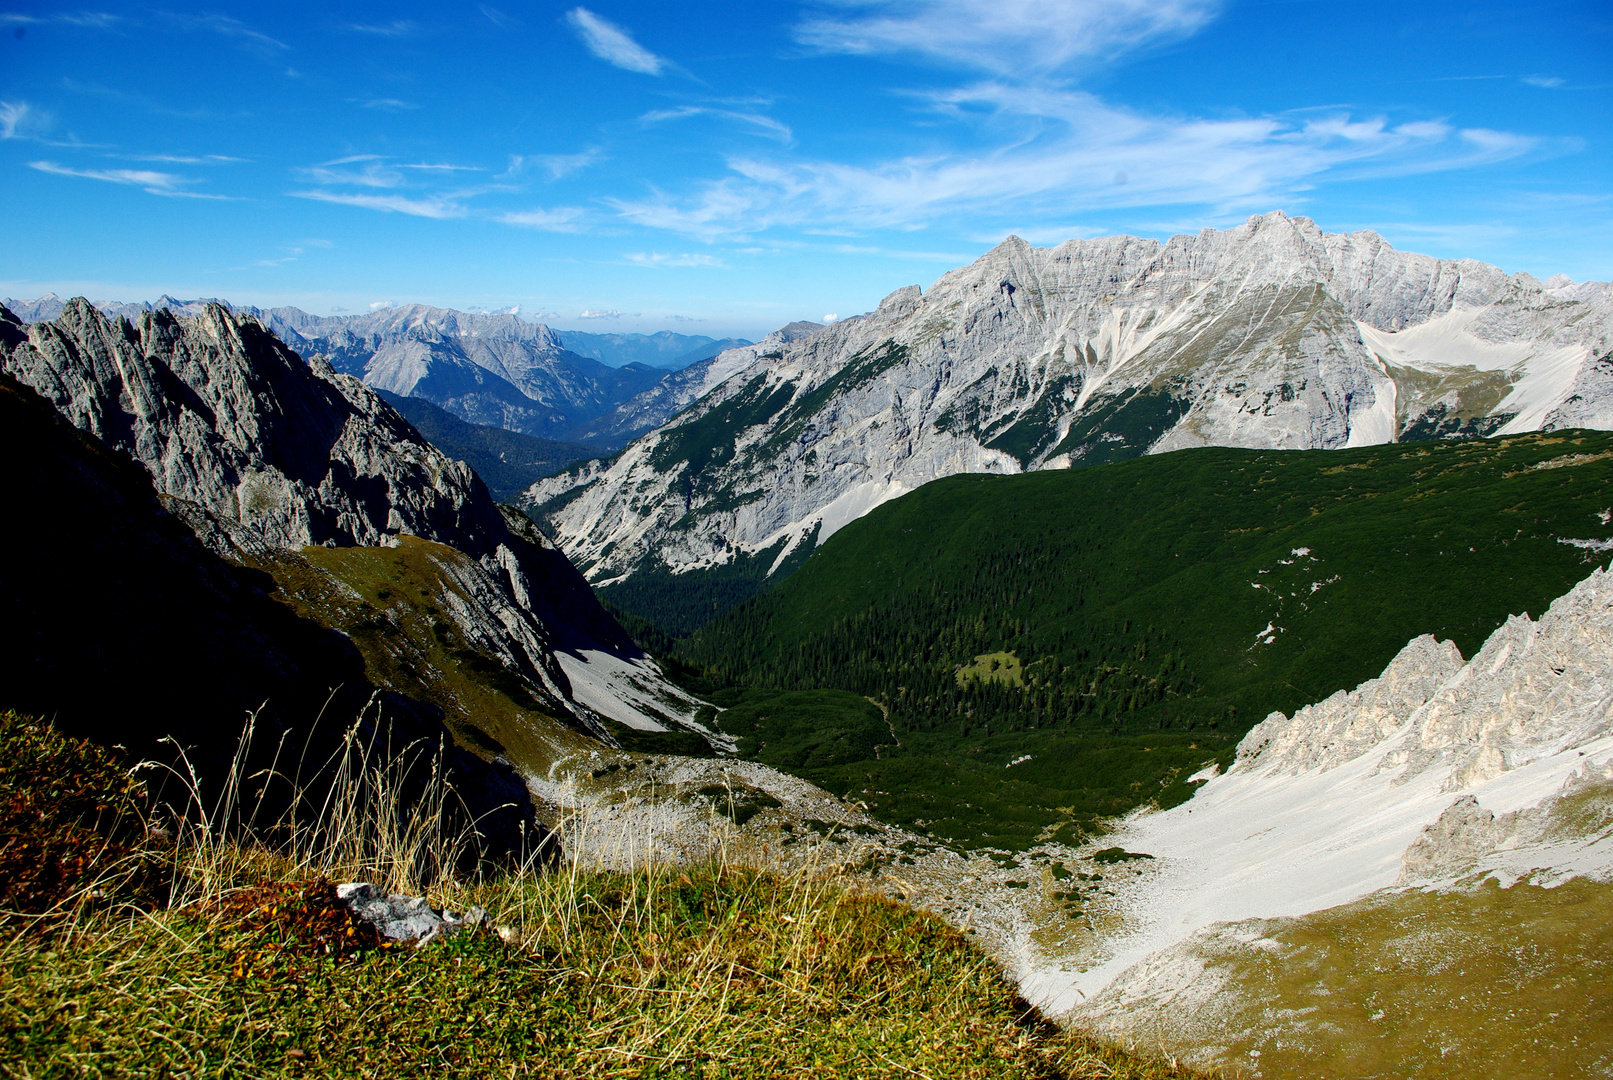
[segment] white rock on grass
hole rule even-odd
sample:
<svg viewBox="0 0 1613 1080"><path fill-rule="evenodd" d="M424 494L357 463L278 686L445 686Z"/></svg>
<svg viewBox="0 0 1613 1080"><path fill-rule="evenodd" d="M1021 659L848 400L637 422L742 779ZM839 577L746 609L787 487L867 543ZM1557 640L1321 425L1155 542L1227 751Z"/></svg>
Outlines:
<svg viewBox="0 0 1613 1080"><path fill-rule="evenodd" d="M462 916L446 909L433 909L424 898L380 893L369 882L342 883L336 887L338 898L357 917L373 926L382 937L394 942L412 942L419 947L450 937L465 929L480 926L486 921L486 912L475 906Z"/></svg>

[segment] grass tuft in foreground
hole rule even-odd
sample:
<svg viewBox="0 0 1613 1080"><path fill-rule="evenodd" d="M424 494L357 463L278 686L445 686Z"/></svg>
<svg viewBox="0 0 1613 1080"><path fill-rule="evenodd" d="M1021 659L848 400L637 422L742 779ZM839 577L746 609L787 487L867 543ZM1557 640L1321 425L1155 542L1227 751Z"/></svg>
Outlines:
<svg viewBox="0 0 1613 1080"><path fill-rule="evenodd" d="M352 921L335 900L332 883L376 868L327 861L310 877L316 851L219 837L200 845L195 833L168 851L176 881L168 907L80 907L65 934L17 934L27 917L0 912L0 1075L36 1077L415 1076L676 1077L1107 1077L1149 1080L1193 1075L1172 1065L1056 1031L1017 1000L988 957L937 918L859 892L845 880L779 875L713 863L677 868L656 865L632 874L588 872L573 862L537 875L524 868L482 881L435 877L426 894L437 907L483 906L501 931L469 931L430 947L386 946ZM45 729L19 722L6 729L0 755ZM343 827L383 832L397 825L382 811L379 825L348 817ZM393 860L390 874L401 874L410 862Z"/></svg>

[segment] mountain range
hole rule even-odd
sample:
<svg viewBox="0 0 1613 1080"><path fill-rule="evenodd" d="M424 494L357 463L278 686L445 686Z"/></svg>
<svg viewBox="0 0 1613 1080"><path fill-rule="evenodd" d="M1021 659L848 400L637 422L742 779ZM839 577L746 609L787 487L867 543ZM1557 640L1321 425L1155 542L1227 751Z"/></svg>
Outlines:
<svg viewBox="0 0 1613 1080"><path fill-rule="evenodd" d="M612 450L665 420L650 398L640 407L632 402L672 373L745 341L659 332L653 335L558 333L545 325L525 321L513 312L466 312L417 304L389 307L358 315L315 316L296 307L240 308L303 355L323 355L335 369L398 396L423 398L470 422L552 439L589 442L596 452ZM107 316L135 319L159 309L187 317L199 316L213 300L180 301L165 295L154 302L97 304ZM23 322L51 321L61 314L65 302L52 294L32 301L3 302ZM608 412L613 417L605 437L581 429Z"/></svg>
<svg viewBox="0 0 1613 1080"><path fill-rule="evenodd" d="M363 720L360 736L424 746L506 850L554 825L570 852L602 866L708 858L838 874L979 934L1043 1013L1256 1075L1529 1075L1604 1070L1613 747L1608 727L1612 436L1613 411L1609 289L1395 252L1372 233L1335 236L1275 213L1163 244L1123 236L1039 250L1013 239L930 287L898 290L871 314L826 326L802 322L688 365L625 400L550 331L514 319L411 307L340 321L167 301L113 314L77 298L43 321L0 310L0 441L14 466L15 526L4 531L0 609L15 641L0 658L0 702L140 753L175 738L210 772L227 763L246 714L282 741L301 737L322 709ZM507 419L506 406L541 424L599 409L573 429L636 442L526 486L524 500L565 545L495 498L578 448L463 420L462 412ZM413 378L458 412L391 390Z"/></svg>
<svg viewBox="0 0 1613 1080"><path fill-rule="evenodd" d="M536 483L524 499L594 583L616 587L633 577L743 572L758 580L881 503L945 475L1072 468L1201 445L1301 450L1575 427L1613 428L1613 297L1606 283L1542 282L1471 260L1447 260L1397 251L1375 233L1326 234L1308 219L1272 212L1234 228L1156 241L1120 235L1038 249L1014 237L925 290L913 285L890 294L874 312L719 355L701 378L699 399L616 457Z"/></svg>
<svg viewBox="0 0 1613 1080"><path fill-rule="evenodd" d="M436 707L469 746L516 746L533 766L574 750L577 738L610 743L621 729L684 730L696 704L671 685L603 609L566 559L520 514L497 505L472 469L441 454L371 388L315 356L306 362L253 318L211 304L192 319L162 309L111 319L84 300L72 300L54 321L25 325L0 308L0 368L86 435L144 468L169 517L184 524L217 560L265 572L282 602L354 643L373 682ZM233 665L251 671L265 662L245 655Z"/></svg>

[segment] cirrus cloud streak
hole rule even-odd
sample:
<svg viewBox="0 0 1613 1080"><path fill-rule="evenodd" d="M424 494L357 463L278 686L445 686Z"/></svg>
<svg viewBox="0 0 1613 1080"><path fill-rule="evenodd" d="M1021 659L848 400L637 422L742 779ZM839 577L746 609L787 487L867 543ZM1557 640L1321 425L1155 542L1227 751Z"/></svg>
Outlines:
<svg viewBox="0 0 1613 1080"><path fill-rule="evenodd" d="M465 206L447 199L435 198L411 198L401 195L374 195L311 190L288 192L291 197L364 208L387 213L394 213L434 219L463 218L468 212Z"/></svg>
<svg viewBox="0 0 1613 1080"><path fill-rule="evenodd" d="M842 0L837 6L845 14L809 19L794 28L798 41L822 52L854 54L910 54L956 66L981 69L1012 76L1053 72L1083 60L1110 59L1152 41L1191 35L1215 17L1221 5L1215 0Z"/></svg>
<svg viewBox="0 0 1613 1080"><path fill-rule="evenodd" d="M1318 183L1460 169L1571 147L1517 134L1424 121L1395 124L1383 117L1357 118L1347 114L1213 119L1153 116L1111 106L1084 92L1022 86L993 81L931 95L930 104L937 112L984 127L984 149L895 159L869 164L738 156L727 159L729 175L706 183L682 199L662 194L610 203L624 219L709 240L789 225L852 229L922 227L959 214L991 221L998 207L1011 206L1019 216L1055 215L1140 206L1192 205L1224 211L1290 202Z"/></svg>
<svg viewBox="0 0 1613 1080"><path fill-rule="evenodd" d="M627 31L583 7L577 7L566 13L565 19L589 50L597 57L621 69L657 76L670 66L669 62L639 45Z"/></svg>

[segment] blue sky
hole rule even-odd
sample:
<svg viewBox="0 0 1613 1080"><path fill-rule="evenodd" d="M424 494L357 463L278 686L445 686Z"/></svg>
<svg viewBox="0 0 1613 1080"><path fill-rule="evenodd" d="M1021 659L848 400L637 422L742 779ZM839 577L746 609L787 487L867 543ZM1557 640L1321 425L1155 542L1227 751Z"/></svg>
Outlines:
<svg viewBox="0 0 1613 1080"><path fill-rule="evenodd" d="M1313 217L1328 231L1374 228L1398 247L1579 280L1613 278L1613 6L1604 1L1476 4L1197 0L830 0L801 3L495 3L0 7L0 294L28 297L51 291L125 300L204 295L332 312L414 300L464 308L509 308L564 328L758 335L789 320L867 311L887 292L969 261L1012 231L1037 244L1121 232L1157 237L1232 224L1272 208Z"/></svg>

